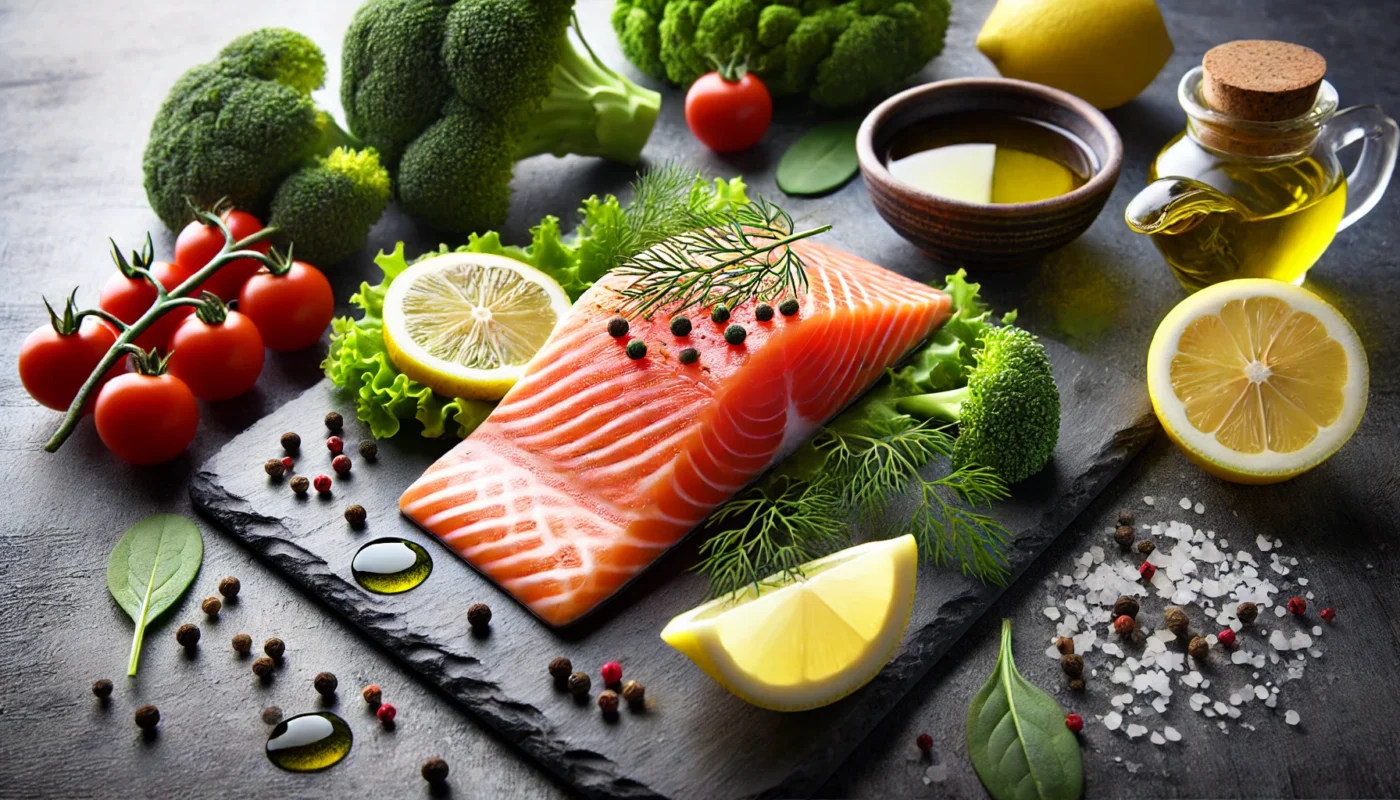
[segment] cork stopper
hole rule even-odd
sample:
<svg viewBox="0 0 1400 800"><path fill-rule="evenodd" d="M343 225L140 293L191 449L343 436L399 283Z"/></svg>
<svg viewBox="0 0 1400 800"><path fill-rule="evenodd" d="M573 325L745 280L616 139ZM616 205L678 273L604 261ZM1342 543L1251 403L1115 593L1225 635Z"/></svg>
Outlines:
<svg viewBox="0 0 1400 800"><path fill-rule="evenodd" d="M1203 98L1216 111L1239 119L1276 122L1295 118L1306 114L1313 106L1326 70L1326 60L1312 49L1288 42L1258 40L1239 40L1217 46L1208 51L1203 60Z"/></svg>

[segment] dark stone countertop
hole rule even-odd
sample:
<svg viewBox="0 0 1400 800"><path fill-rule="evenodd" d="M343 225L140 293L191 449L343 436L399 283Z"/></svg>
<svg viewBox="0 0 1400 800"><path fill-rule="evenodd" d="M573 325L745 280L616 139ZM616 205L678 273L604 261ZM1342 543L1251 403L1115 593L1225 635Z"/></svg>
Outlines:
<svg viewBox="0 0 1400 800"><path fill-rule="evenodd" d="M19 342L45 318L37 296L62 297L76 284L89 303L108 274L107 235L129 248L150 228L162 253L174 243L147 208L140 183L140 158L150 117L177 75L249 28L276 24L303 31L323 45L333 66L354 2L251 3L222 9L168 0L0 3L0 268L10 288L0 300L0 393L5 521L0 532L0 796L411 796L426 792L416 768L429 755L448 758L458 796L545 797L567 793L442 696L426 687L207 523L205 565L194 590L149 632L140 675L128 690L121 679L131 625L105 593L105 558L120 531L151 512L188 512L187 485L193 469L238 432L319 380L319 352L272 357L253 395L206 409L199 436L187 456L157 469L135 469L114 461L86 426L54 457L41 451L57 415L32 405L13 375ZM1400 580L1390 540L1400 525L1400 469L1394 432L1400 422L1400 326L1394 314L1398 198L1391 192L1362 223L1340 235L1308 282L1347 316L1367 344L1372 369L1370 409L1354 440L1326 465L1288 484L1254 489L1224 484L1198 471L1159 436L818 792L823 796L985 796L965 759L962 731L966 705L995 659L997 619L1016 621L1021 670L1043 687L1059 685L1055 664L1038 653L1051 629L1043 614L1043 580L1095 542L1118 508L1150 495L1203 501L1209 524L1238 539L1268 532L1306 565L1312 589L1340 612L1324 657L1284 691L1304 723L1292 728L1261 707L1248 710L1258 729L1222 734L1176 699L1167 719L1185 738L1166 749L1089 726L1084 739L1087 796L1386 796L1398 794L1400 644ZM1177 54L1144 96L1109 115L1123 134L1127 158L1118 189L1089 235L1038 267L987 280L998 307L1019 306L1025 325L1138 377L1155 323L1182 295L1149 243L1124 231L1120 216L1157 148L1182 126L1174 82L1210 45L1235 38L1287 38L1323 52L1344 104L1377 103L1397 113L1400 23L1389 3L1282 0L1226 3L1183 0L1163 3ZM352 759L323 775L293 775L275 770L261 757L262 706L311 707L310 677L323 668L341 677L343 712L353 719L363 712L352 687L377 681L402 714L393 734L362 724ZM191 660L179 652L172 635L225 573L243 579L243 599L214 629L287 639L292 671L264 689L222 665L223 633ZM516 239L545 212L569 220L580 196L623 188L632 171L583 158L545 158L522 164L506 237ZM800 110L789 110L759 149L728 160L699 154L683 127L678 93L670 92L647 158L679 157L714 174L743 173L759 190L772 193L772 166L804 125ZM877 262L915 264L922 258L871 215L858 181L827 199L786 203L796 217L841 219L838 242ZM947 51L926 70L929 79L993 72L970 45L991 2L959 2ZM590 40L611 63L622 64L606 22L607 1L579 6ZM928 787L912 741L921 730L933 733L948 781ZM402 217L390 213L371 236L375 245L428 237ZM340 299L374 271L365 253L331 275ZM147 701L162 707L161 734L145 742L129 720L133 709ZM105 675L123 686L105 710L87 693L90 682ZM1086 711L1103 713L1107 686L1085 697ZM337 68L323 101L335 108Z"/></svg>

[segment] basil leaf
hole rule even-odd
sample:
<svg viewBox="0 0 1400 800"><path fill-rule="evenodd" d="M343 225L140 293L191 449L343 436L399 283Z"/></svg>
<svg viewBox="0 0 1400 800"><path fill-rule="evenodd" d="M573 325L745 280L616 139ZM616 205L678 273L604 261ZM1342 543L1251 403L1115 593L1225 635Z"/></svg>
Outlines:
<svg viewBox="0 0 1400 800"><path fill-rule="evenodd" d="M1053 698L1024 679L1015 667L1011 646L1011 624L1007 619L1003 624L1000 652L995 669L987 682L973 699L968 711L967 738L969 757L979 777L991 796L997 800L1038 798L1042 800L1072 800L1081 796L1083 779L1079 740L1065 725L1065 712Z"/></svg>
<svg viewBox="0 0 1400 800"><path fill-rule="evenodd" d="M175 603L191 584L202 562L203 547L201 533L195 524L183 516L171 514L157 514L138 522L125 532L109 557L107 580L109 592L136 625L129 661L128 676L135 676L146 626Z"/></svg>
<svg viewBox="0 0 1400 800"><path fill-rule="evenodd" d="M858 168L856 136L861 120L855 119L830 122L817 126L797 140L784 154L776 168L776 181L778 186L785 194L798 196L824 194L840 188L854 176Z"/></svg>

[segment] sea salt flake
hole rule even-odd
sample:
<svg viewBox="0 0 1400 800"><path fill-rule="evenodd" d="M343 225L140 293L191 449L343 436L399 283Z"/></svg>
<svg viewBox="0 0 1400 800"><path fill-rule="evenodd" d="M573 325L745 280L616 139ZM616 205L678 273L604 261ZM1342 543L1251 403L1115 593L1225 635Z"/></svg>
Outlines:
<svg viewBox="0 0 1400 800"><path fill-rule="evenodd" d="M1147 728L1139 724L1130 724L1126 730L1128 737L1131 739L1139 738L1148 732Z"/></svg>
<svg viewBox="0 0 1400 800"><path fill-rule="evenodd" d="M1312 629L1312 634L1315 636L1321 636L1323 632L1322 626L1314 626Z"/></svg>
<svg viewBox="0 0 1400 800"><path fill-rule="evenodd" d="M1197 502L1194 506L1194 510L1196 514L1201 515L1205 514L1205 507L1203 503Z"/></svg>
<svg viewBox="0 0 1400 800"><path fill-rule="evenodd" d="M1269 692L1267 688L1263 686L1256 686L1254 692L1257 699L1264 700L1269 697Z"/></svg>
<svg viewBox="0 0 1400 800"><path fill-rule="evenodd" d="M1259 534L1256 538L1256 548L1262 552L1268 552L1273 549L1273 545L1267 537L1263 534Z"/></svg>
<svg viewBox="0 0 1400 800"><path fill-rule="evenodd" d="M1298 712L1294 710L1288 710L1285 715L1285 722L1291 726L1295 726L1299 724L1300 720L1300 716Z"/></svg>
<svg viewBox="0 0 1400 800"><path fill-rule="evenodd" d="M1186 497L1182 497L1179 502L1179 506L1184 510L1189 510L1192 506L1191 501Z"/></svg>
<svg viewBox="0 0 1400 800"><path fill-rule="evenodd" d="M1179 731L1172 726L1165 727L1163 732L1167 741L1176 742L1180 741L1182 737Z"/></svg>
<svg viewBox="0 0 1400 800"><path fill-rule="evenodd" d="M1045 607L1044 612L1045 616L1051 620L1058 620L1060 617L1060 612L1058 608L1054 607Z"/></svg>
<svg viewBox="0 0 1400 800"><path fill-rule="evenodd" d="M1151 742L1156 745L1164 745L1166 742L1165 738L1159 732L1152 732L1150 739Z"/></svg>
<svg viewBox="0 0 1400 800"><path fill-rule="evenodd" d="M1122 723L1122 715L1116 712L1111 712L1103 718L1103 723L1106 728L1111 731L1118 730Z"/></svg>

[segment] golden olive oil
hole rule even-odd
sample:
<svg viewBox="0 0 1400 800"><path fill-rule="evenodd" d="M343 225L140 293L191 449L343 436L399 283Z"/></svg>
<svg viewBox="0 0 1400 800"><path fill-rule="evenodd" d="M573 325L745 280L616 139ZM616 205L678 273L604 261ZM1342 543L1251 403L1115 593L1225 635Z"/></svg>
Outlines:
<svg viewBox="0 0 1400 800"><path fill-rule="evenodd" d="M1035 202L1062 195L1082 186L1098 168L1091 150L1071 132L1041 120L994 112L965 112L935 116L914 124L897 135L887 154L887 166L893 178L928 193L964 202L1001 204Z"/></svg>
<svg viewBox="0 0 1400 800"><path fill-rule="evenodd" d="M353 576L360 585L371 592L381 594L395 594L411 590L422 584L431 573L433 566L432 558L423 547L413 542L397 538L383 538L365 544L354 556L351 567Z"/></svg>
<svg viewBox="0 0 1400 800"><path fill-rule="evenodd" d="M291 772L311 772L326 769L340 762L350 752L353 742L353 734L347 723L337 715L329 712L318 712L298 715L278 723L270 733L265 750L267 757L275 765Z"/></svg>

